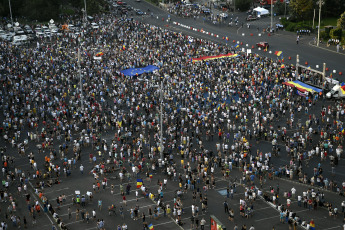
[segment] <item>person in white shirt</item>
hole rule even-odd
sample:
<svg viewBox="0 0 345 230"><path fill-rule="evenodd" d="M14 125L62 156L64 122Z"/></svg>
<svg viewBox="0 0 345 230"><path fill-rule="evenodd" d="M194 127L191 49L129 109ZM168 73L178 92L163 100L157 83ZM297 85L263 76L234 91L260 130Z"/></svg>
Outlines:
<svg viewBox="0 0 345 230"><path fill-rule="evenodd" d="M291 202L291 201L288 197L287 202L287 208L290 208Z"/></svg>
<svg viewBox="0 0 345 230"><path fill-rule="evenodd" d="M292 197L295 198L296 190L294 187L291 189Z"/></svg>

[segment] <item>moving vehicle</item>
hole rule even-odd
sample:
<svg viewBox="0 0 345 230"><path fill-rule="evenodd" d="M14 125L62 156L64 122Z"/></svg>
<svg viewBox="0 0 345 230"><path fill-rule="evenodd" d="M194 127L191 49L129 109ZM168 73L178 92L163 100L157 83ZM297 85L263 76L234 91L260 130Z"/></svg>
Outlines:
<svg viewBox="0 0 345 230"><path fill-rule="evenodd" d="M133 11L135 11L137 15L143 15L144 14L140 9L136 9Z"/></svg>
<svg viewBox="0 0 345 230"><path fill-rule="evenodd" d="M331 91L326 94L326 97L330 99L331 98L340 99L341 97L341 99L345 98L345 86L337 85L335 85L332 89Z"/></svg>
<svg viewBox="0 0 345 230"><path fill-rule="evenodd" d="M267 48L268 50L269 46L268 42L260 42L255 45L258 47L263 48Z"/></svg>
<svg viewBox="0 0 345 230"><path fill-rule="evenodd" d="M246 19L247 21L251 21L259 19L257 17L253 15L249 15Z"/></svg>
<svg viewBox="0 0 345 230"><path fill-rule="evenodd" d="M228 18L228 14L226 13L221 13L220 16L222 18L225 20Z"/></svg>

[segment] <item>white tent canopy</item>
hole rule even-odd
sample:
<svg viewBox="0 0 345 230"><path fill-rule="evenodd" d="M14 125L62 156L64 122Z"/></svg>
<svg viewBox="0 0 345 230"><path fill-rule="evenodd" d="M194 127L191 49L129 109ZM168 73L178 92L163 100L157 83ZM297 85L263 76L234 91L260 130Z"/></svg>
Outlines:
<svg viewBox="0 0 345 230"><path fill-rule="evenodd" d="M267 9L259 7L256 8L252 10L258 13L256 14L259 16L261 16L268 15L269 13L269 11Z"/></svg>

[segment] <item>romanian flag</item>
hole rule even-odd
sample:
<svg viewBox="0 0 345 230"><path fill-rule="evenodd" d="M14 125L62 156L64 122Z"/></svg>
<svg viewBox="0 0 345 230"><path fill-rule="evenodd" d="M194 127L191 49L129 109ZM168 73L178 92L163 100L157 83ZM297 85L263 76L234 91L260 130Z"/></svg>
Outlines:
<svg viewBox="0 0 345 230"><path fill-rule="evenodd" d="M154 228L152 224L152 223L148 225L148 226L150 230L154 230Z"/></svg>
<svg viewBox="0 0 345 230"><path fill-rule="evenodd" d="M152 178L153 176L152 172L151 174L150 172L149 177Z"/></svg>
<svg viewBox="0 0 345 230"><path fill-rule="evenodd" d="M100 57L104 55L104 53L102 52L98 52L96 55L96 57Z"/></svg>
<svg viewBox="0 0 345 230"><path fill-rule="evenodd" d="M137 179L137 188L141 188L142 184L143 184L143 180L141 179Z"/></svg>
<svg viewBox="0 0 345 230"><path fill-rule="evenodd" d="M345 129L343 127L340 129L342 133L343 135L345 133Z"/></svg>
<svg viewBox="0 0 345 230"><path fill-rule="evenodd" d="M277 55L279 57L282 53L282 51L275 51L275 55Z"/></svg>
<svg viewBox="0 0 345 230"><path fill-rule="evenodd" d="M240 47L238 43L235 47L235 48L239 48Z"/></svg>
<svg viewBox="0 0 345 230"><path fill-rule="evenodd" d="M309 222L311 223L309 224L310 228L308 229L313 230L315 230L315 224L313 220Z"/></svg>
<svg viewBox="0 0 345 230"><path fill-rule="evenodd" d="M285 66L283 63L281 66L282 69L286 67Z"/></svg>
<svg viewBox="0 0 345 230"><path fill-rule="evenodd" d="M205 56L198 58L191 59L192 62L204 61L216 59L231 57L235 57L238 55L236 54L229 53L227 54L222 54L214 56Z"/></svg>

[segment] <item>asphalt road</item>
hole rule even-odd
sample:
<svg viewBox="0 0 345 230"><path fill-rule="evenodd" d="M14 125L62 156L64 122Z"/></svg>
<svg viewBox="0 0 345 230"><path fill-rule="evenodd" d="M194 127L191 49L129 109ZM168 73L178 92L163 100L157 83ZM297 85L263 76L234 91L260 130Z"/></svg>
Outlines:
<svg viewBox="0 0 345 230"><path fill-rule="evenodd" d="M320 66L318 70L322 71L322 66L324 62L328 68L327 75L332 74L334 78L342 80L342 76L337 73L345 71L343 64L345 61L345 51L338 53L333 49L331 50L324 47L318 48L314 45L313 39L318 35L315 34L309 35L302 35L297 46L296 41L297 35L293 33L287 32L280 30L270 36L266 33L262 33L262 29L267 28L270 24L270 18L266 17L256 21L249 22L250 26L249 30L246 26L247 22L245 21L246 13L234 13L233 18L238 17L239 21L238 26L244 24L243 28L233 26L231 27L228 25L229 19L220 25L213 25L211 21L205 20L201 16L195 20L191 18L184 18L178 17L172 14L170 23L165 20L168 19L168 13L162 9L144 1L138 3L133 0L127 0L128 4L134 7L148 13L144 16L136 16L134 13L133 17L153 25L164 26L174 31L182 32L186 34L224 44L233 45L232 40L242 42L241 48L250 48L257 43L263 41L267 41L270 45L271 54L262 50L260 51L255 48L252 52L273 58L277 58L274 54L275 51L283 51L283 54L285 63L296 64L296 55L300 55L300 64L309 63L306 65L316 69L316 65ZM206 31L220 36L218 38L182 27L173 24L174 21L197 29ZM279 17L274 17L274 25L279 22ZM229 37L229 42L223 40L222 37ZM152 11L153 17L149 16ZM334 75L333 70L337 70ZM260 31L257 30L258 26Z"/></svg>
<svg viewBox="0 0 345 230"><path fill-rule="evenodd" d="M312 66L326 62L330 69L342 70L345 59L344 55L313 47L309 45L310 37L302 37L300 44L296 45L296 35L282 32L272 36L263 35L259 38L257 28L248 29L242 28L237 35L238 28L229 27L225 25L213 25L200 19L195 20L178 18L172 15L170 24L161 20L167 18L167 14L159 8L152 6L146 2L137 3L132 0L128 0L129 4L146 11L149 7L154 14L154 18L149 15L133 17L155 25L164 26L175 31L181 31L191 35L213 40L220 43L225 43L221 36L228 36L230 41L228 45L232 45L232 40L241 41L250 47L259 41L265 40L269 42L272 50L282 50L287 63L293 63L296 54L300 54L302 62L308 61ZM207 213L199 213L199 220L204 217L207 222L207 228L209 228L209 214L215 215L228 229L232 229L235 223L241 226L245 223L248 227L252 225L257 229L271 229L274 225L276 229L288 229L288 225L279 223L279 214L274 207L261 199L257 199L254 203L254 212L252 218L246 219L239 216L239 199L244 197L244 188L240 183L241 173L235 168L229 178L223 178L217 169L216 176L216 185L215 189L204 192L208 196L209 204ZM92 202L88 202L85 209L90 212L96 208L97 218L105 220L106 229L116 229L117 225L126 223L130 229L140 229L143 220L132 220L128 210L138 204L141 213L145 212L148 222L153 224L154 229L179 229L171 217L160 217L156 220L148 218L148 208L156 205L154 201L140 195L137 202L134 194L135 184L135 179L131 182L132 191L127 197L127 204L125 208L125 219L121 218L117 209L118 216L109 216L107 208L112 204L120 207L122 199L119 188L120 181L116 179L117 173L106 175L108 179L108 186L95 194ZM56 206L55 198L62 194L66 195L66 200L57 212L69 229L83 229L88 230L97 229L95 221L86 222L76 219L75 212L78 207L72 202L76 190L84 194L88 191L92 191L93 177L88 173L93 165L89 163L88 155L92 150L88 148L83 148L81 162L77 163L76 167L68 178L61 177L62 182L49 188L45 188L44 192L55 208ZM294 199L291 208L304 220L315 219L317 229L341 229L342 223L341 215L337 218L329 217L326 209L321 208L316 211L298 207ZM268 192L270 186L276 187L279 183L282 204L286 202L281 193L295 187L298 195L311 187L283 178L275 180L268 180L262 189ZM190 229L191 206L193 202L191 192L188 192L182 200L185 213L182 217L184 224L182 229ZM5 144L10 155L16 156L16 166L26 171L30 169L28 158L19 156L15 149L8 144ZM173 206L175 194L178 185L176 181L169 181L165 191L163 201ZM33 227L30 223L28 229L51 229L51 217L43 214L37 218L39 225ZM183 28L172 23L174 21L218 34L220 38L213 37ZM167 176L161 173L154 174L151 184L144 178L144 185L157 194L157 180L161 180ZM343 198L331 191L324 191L326 200L332 203L340 209L340 204ZM237 192L232 200L226 198L223 194L229 183L235 181L237 184ZM342 158L337 167L334 179L339 182L344 181L345 177L344 169L345 163ZM224 200L228 200L230 207L235 210L235 222L230 222L224 212L223 205ZM282 156L273 159L273 164L278 166L288 164L289 159L282 147ZM265 152L271 151L271 143L262 141L258 144L253 144L253 152L258 148ZM25 200L22 196L19 200L20 204L17 211L21 216L26 214ZM326 175L331 176L329 162L325 161L323 167ZM318 163L318 159L312 159L308 173L312 173L313 168ZM215 141L204 144L207 149L215 149ZM103 134L102 139L112 139L113 133ZM97 203L100 198L103 202L102 210L98 210ZM79 167L81 163L85 166L84 174L79 173ZM313 108L312 113L320 110L321 102ZM43 164L44 156L36 158L39 165ZM115 184L115 191L112 195L109 188L111 184ZM10 187L14 195L16 189L16 181ZM274 55L260 51L255 51L263 55L274 57ZM67 210L70 206L73 218L69 218ZM30 143L29 149L34 149L37 143ZM8 203L1 203L1 209L6 209ZM303 113L297 115L297 118L306 119ZM280 121L275 125L282 124L285 122ZM198 198L196 204L201 207ZM56 142L56 149L60 143ZM246 36L240 36L243 32ZM296 130L288 130L293 133ZM175 161L179 162L178 156ZM265 23L264 18L262 28ZM257 180L255 184L259 186ZM289 55L292 59L288 60Z"/></svg>

